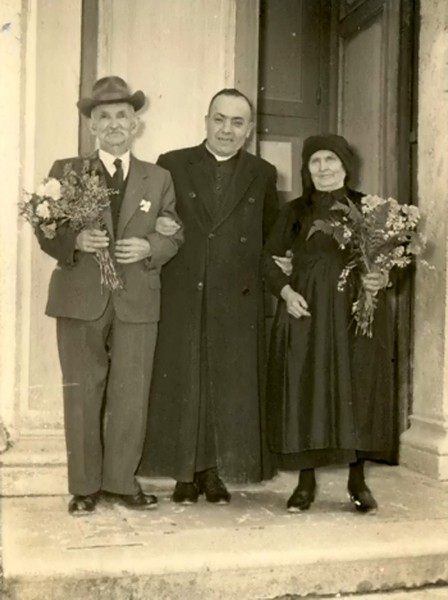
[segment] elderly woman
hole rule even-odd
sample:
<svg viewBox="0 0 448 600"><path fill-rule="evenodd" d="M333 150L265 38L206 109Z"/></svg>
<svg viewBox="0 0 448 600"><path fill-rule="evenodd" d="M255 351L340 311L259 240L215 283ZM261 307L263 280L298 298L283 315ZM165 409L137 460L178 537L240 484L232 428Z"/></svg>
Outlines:
<svg viewBox="0 0 448 600"><path fill-rule="evenodd" d="M349 498L357 510L365 513L375 511L378 504L365 482L364 463L365 459L395 462L396 418L394 414L392 368L392 343L384 288L387 283L381 275L352 276L343 292L338 291L338 280L347 257L331 236L318 232L307 238L311 226L315 220L329 218L332 204L350 199L357 204L363 195L351 189L350 182L353 176L355 157L347 141L341 136L329 134L310 137L304 141L302 160L303 196L285 205L267 241L264 262L265 279L271 292L279 298L272 330L268 371L267 404L270 447L278 456L280 468L299 470L299 482L287 504L288 511L308 510L315 497L316 485L315 468L331 464L349 464L348 485ZM372 293L379 293L372 338L355 335L351 309L357 287L361 283ZM292 272L287 275L282 259L288 252L292 252Z"/></svg>

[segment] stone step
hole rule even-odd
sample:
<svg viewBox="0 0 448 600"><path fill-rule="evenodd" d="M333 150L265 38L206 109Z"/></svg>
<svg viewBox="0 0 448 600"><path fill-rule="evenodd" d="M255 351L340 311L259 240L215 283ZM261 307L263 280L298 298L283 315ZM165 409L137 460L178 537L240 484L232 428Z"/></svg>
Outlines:
<svg viewBox="0 0 448 600"><path fill-rule="evenodd" d="M186 507L174 505L169 499L170 485L158 483L159 509L142 514L102 500L95 514L87 518L68 517L66 510L68 496L4 498L2 504L5 598L25 600L58 599L69 600L264 600L291 595L316 597L335 594L366 593L421 586L448 581L448 487L398 467L373 467L369 473L369 481L381 508L376 515L361 515L354 512L346 497L346 472L338 469L319 473L317 499L309 512L289 515L285 509L285 501L297 481L294 475L282 474L270 482L258 485L233 487L231 505L213 506L200 499L197 505ZM154 491L154 482L147 481L148 490Z"/></svg>

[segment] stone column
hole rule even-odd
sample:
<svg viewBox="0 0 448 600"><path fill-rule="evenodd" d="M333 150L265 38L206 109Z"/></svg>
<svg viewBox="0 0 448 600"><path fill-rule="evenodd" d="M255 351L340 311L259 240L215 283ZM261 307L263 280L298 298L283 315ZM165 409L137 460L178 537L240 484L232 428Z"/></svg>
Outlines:
<svg viewBox="0 0 448 600"><path fill-rule="evenodd" d="M40 250L29 225L18 217L18 201L23 195L23 190L32 191L48 171L55 159L77 155L78 141L78 112L76 108L79 86L81 29L81 3L77 0L56 3L51 0L5 0L0 3L0 39L2 95L0 106L0 154L2 158L2 211L0 221L2 276L0 280L0 417L9 436L10 448L0 456L2 494L64 493L66 489L65 472L65 452L62 424L62 381L56 347L55 322L44 315L49 278L55 262Z"/></svg>
<svg viewBox="0 0 448 600"><path fill-rule="evenodd" d="M448 276L448 243L447 234L448 212L448 3L444 0L421 0L421 21L419 67L418 186L419 205L424 216L424 230L431 248L428 259L436 269L432 271L420 265L417 266L415 289L415 327L413 377L413 403L410 429L401 436L401 464L440 480L448 480L448 298L447 294Z"/></svg>

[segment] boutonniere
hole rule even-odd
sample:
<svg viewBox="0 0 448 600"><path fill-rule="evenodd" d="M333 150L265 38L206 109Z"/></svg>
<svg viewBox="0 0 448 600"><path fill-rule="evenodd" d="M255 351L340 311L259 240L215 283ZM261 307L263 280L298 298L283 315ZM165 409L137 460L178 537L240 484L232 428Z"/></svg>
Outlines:
<svg viewBox="0 0 448 600"><path fill-rule="evenodd" d="M140 206L140 210L147 213L148 212L149 212L151 205L151 201L142 199L139 206Z"/></svg>

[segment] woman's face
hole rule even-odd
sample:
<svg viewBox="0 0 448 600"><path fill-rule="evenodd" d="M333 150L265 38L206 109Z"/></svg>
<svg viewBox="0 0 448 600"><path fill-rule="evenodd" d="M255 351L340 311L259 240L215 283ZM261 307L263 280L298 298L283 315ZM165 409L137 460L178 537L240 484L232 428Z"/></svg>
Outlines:
<svg viewBox="0 0 448 600"><path fill-rule="evenodd" d="M342 163L338 156L333 152L329 150L319 150L311 155L308 165L309 170L311 175L312 181L316 189L322 191L332 191L343 187L346 172Z"/></svg>

